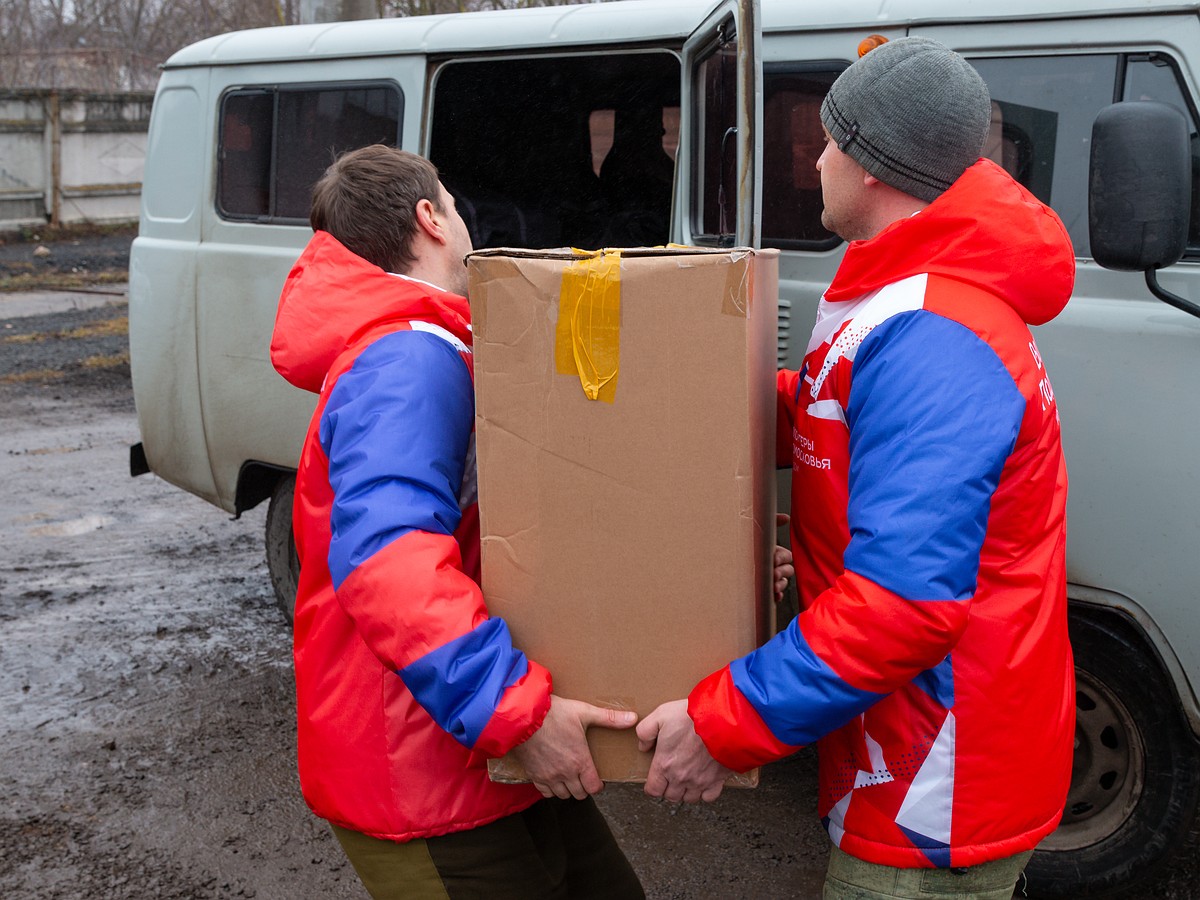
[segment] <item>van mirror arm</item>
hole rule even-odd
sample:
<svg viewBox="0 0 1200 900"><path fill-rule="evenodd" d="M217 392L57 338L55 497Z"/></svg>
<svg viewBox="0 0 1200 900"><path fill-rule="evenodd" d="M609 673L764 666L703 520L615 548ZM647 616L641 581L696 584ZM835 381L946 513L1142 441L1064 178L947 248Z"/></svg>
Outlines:
<svg viewBox="0 0 1200 900"><path fill-rule="evenodd" d="M1200 318L1200 305L1165 290L1159 283L1156 276L1156 269L1150 268L1145 271L1145 277L1148 288L1155 297L1180 310Z"/></svg>

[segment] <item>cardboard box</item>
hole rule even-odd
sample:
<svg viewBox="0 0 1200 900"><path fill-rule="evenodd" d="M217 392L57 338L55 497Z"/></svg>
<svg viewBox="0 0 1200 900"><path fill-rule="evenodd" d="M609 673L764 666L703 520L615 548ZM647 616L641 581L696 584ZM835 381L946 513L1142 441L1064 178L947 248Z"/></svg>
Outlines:
<svg viewBox="0 0 1200 900"><path fill-rule="evenodd" d="M507 619L517 646L552 672L555 694L649 715L661 702L684 697L701 678L758 645L771 634L775 495L774 485L777 251L658 248L603 252L487 250L468 257L475 341L476 435L481 520L483 589L491 614ZM638 752L634 733L590 729L589 740L601 777L609 781L645 781L651 755ZM522 780L520 768L508 758L490 763L495 780Z"/></svg>

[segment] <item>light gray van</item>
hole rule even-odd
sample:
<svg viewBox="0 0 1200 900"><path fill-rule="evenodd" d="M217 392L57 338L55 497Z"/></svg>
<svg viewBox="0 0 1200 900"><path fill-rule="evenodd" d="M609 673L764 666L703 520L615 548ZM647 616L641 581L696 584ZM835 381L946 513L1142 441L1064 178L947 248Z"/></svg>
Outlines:
<svg viewBox="0 0 1200 900"><path fill-rule="evenodd" d="M1068 571L1079 690L1075 771L1062 825L1033 858L1028 896L1070 897L1144 884L1195 826L1200 784L1200 478L1189 472L1200 441L1200 322L1191 298L1200 298L1200 209L1188 181L1199 160L1200 4L1146 0L847 0L824 4L774 0L636 0L581 6L265 29L214 37L179 51L165 64L151 119L139 235L131 259L130 334L134 388L142 437L131 462L235 514L270 499L267 540L271 576L286 607L295 588L290 537L291 476L314 401L277 377L267 357L275 307L284 276L308 239L308 190L335 153L381 140L431 157L455 195L477 246L612 246L665 243L768 246L781 249L779 363L799 365L818 297L836 270L844 245L820 226L818 105L868 36L928 35L963 53L983 74L996 104L988 154L1060 213L1078 250L1077 292L1062 316L1036 331L1058 395L1070 474ZM1097 116L1137 101L1152 112L1144 136L1173 116L1175 165L1151 195L1140 178L1172 154L1160 142L1132 152L1118 121L1112 143L1126 147L1088 166ZM1159 239L1157 215L1175 203L1178 238ZM1089 225L1089 201L1099 222L1095 247Z"/></svg>

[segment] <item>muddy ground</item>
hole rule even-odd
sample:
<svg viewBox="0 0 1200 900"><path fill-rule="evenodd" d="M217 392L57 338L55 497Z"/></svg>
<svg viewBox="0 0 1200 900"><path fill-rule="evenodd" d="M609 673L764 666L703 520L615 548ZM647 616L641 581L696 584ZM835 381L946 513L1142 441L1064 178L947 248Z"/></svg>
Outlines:
<svg viewBox="0 0 1200 900"><path fill-rule="evenodd" d="M289 630L274 603L261 549L265 508L253 510L237 520L152 476L128 477L128 453L138 434L129 381L123 288L100 286L47 306L17 295L0 295L0 700L0 898L365 898L327 830L304 808L296 782ZM653 898L818 898L828 842L815 819L814 756L806 752L765 769L758 790L729 792L714 806L673 808L647 800L635 786L610 786L600 801ZM1177 865L1147 897L1195 898L1197 862ZM117 248L74 250L92 260L120 258ZM70 249L55 249L57 264L71 269ZM0 279L5 278L6 247L0 245Z"/></svg>
<svg viewBox="0 0 1200 900"><path fill-rule="evenodd" d="M0 898L360 898L366 896L324 826L306 810L296 784L290 631L274 603L262 549L264 506L237 520L152 476L129 478L129 446L139 439L128 373L126 304L123 288L101 285L46 305L27 295L0 295L0 697ZM817 897L828 848L814 816L814 759L803 754L768 771L759 790L731 793L714 806L676 809L648 800L635 786L610 786L600 800L653 898ZM122 248L80 245L54 246L53 263L69 272L81 259L103 269ZM37 244L0 245L0 280L26 263Z"/></svg>

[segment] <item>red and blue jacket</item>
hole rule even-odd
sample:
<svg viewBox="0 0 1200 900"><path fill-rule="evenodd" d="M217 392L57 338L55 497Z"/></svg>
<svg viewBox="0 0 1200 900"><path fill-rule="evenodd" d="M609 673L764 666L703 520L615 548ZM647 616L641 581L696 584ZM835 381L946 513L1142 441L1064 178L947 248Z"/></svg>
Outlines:
<svg viewBox="0 0 1200 900"><path fill-rule="evenodd" d="M486 759L506 753L538 729L550 705L550 674L513 647L505 621L489 617L479 585L479 537L474 474L474 403L469 309L466 299L418 281L387 273L350 252L329 233L317 232L290 273L281 296L271 348L273 365L290 383L320 395L298 465L293 524L301 567L294 625L299 771L303 795L314 812L339 826L397 842L469 829L524 809L541 798L532 785L496 785L487 776Z"/></svg>
<svg viewBox="0 0 1200 900"><path fill-rule="evenodd" d="M1073 666L1067 631L1065 555L1067 480L1053 389L1030 329L1061 312L1074 285L1074 253L1059 218L990 161L979 161L933 204L866 241L852 243L822 300L802 370L778 373L780 463L793 469L791 536L802 612L768 644L705 679L689 697L689 712L712 755L729 767L744 771L819 740L819 811L835 844L858 859L899 867L969 866L1029 850L1057 826L1069 785L1074 737Z"/></svg>

